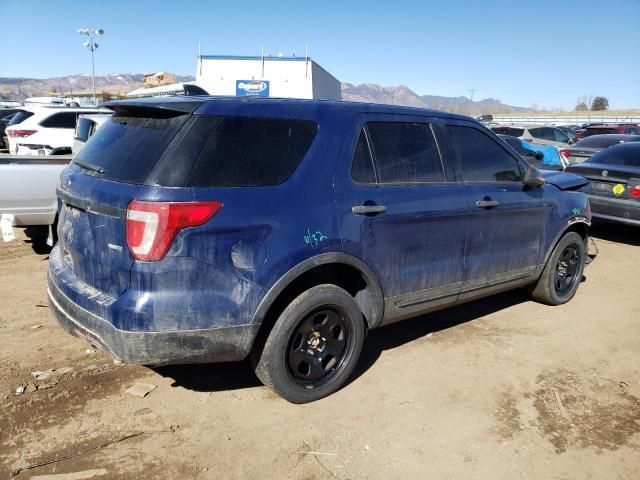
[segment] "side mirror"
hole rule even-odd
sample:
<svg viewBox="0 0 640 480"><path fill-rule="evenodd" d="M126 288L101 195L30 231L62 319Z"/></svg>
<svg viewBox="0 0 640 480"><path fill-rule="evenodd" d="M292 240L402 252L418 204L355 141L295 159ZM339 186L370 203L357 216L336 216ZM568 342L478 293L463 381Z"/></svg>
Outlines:
<svg viewBox="0 0 640 480"><path fill-rule="evenodd" d="M544 153L540 151L537 151L535 154L535 159L540 161L541 160L544 158Z"/></svg>
<svg viewBox="0 0 640 480"><path fill-rule="evenodd" d="M545 179L541 171L534 167L533 166L529 166L526 171L524 177L524 182L525 186L535 188L540 187L545 184Z"/></svg>

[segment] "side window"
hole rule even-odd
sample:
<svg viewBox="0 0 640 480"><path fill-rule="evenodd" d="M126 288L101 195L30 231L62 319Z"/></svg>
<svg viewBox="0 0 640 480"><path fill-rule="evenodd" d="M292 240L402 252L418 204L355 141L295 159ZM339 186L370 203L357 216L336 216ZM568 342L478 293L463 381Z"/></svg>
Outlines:
<svg viewBox="0 0 640 480"><path fill-rule="evenodd" d="M445 180L443 168L438 149L429 124L397 122L368 122L367 127L371 141L379 183L408 183L431 182L444 182Z"/></svg>
<svg viewBox="0 0 640 480"><path fill-rule="evenodd" d="M514 157L513 157L494 140L477 129L463 126L447 126L452 145L456 155L458 176L464 181L479 182L508 182L519 181L521 177L520 166Z"/></svg>
<svg viewBox="0 0 640 480"><path fill-rule="evenodd" d="M283 183L291 177L307 153L317 133L317 123L305 120L258 117L230 117L206 118L202 121L209 133L195 140L190 150L201 151L187 181L187 186L197 187L275 186Z"/></svg>
<svg viewBox="0 0 640 480"><path fill-rule="evenodd" d="M529 132L532 137L537 138L543 138L543 135L542 128L531 128L533 129L529 129Z"/></svg>
<svg viewBox="0 0 640 480"><path fill-rule="evenodd" d="M376 178L371 155L367 141L364 127L361 131L356 148L352 165L351 175L354 181L358 183L376 183Z"/></svg>
<svg viewBox="0 0 640 480"><path fill-rule="evenodd" d="M41 126L51 128L64 128L75 129L76 125L76 119L77 113L73 112L62 112L51 115L40 123Z"/></svg>
<svg viewBox="0 0 640 480"><path fill-rule="evenodd" d="M567 134L561 130L559 129L553 129L554 136L554 140L558 142L562 142L567 143L569 142L569 138Z"/></svg>

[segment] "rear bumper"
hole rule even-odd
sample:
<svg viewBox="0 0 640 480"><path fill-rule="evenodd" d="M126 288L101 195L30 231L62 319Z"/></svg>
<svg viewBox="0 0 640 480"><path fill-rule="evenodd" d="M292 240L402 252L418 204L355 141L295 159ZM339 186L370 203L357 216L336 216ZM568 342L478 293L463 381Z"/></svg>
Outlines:
<svg viewBox="0 0 640 480"><path fill-rule="evenodd" d="M118 329L106 320L82 308L66 297L49 276L48 281L48 293L50 305L58 323L69 333L87 340L114 358L126 363L150 365L182 364L236 361L244 359L249 353L260 325L248 325L195 330L151 332L127 331Z"/></svg>
<svg viewBox="0 0 640 480"><path fill-rule="evenodd" d="M631 225L640 226L640 202L633 200L629 200L601 197L602 196L588 195L593 218Z"/></svg>

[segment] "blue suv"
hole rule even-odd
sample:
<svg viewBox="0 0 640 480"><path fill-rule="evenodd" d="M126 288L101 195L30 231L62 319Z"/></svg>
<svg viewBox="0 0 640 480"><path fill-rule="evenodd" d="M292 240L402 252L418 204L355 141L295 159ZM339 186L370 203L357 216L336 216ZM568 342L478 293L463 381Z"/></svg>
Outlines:
<svg viewBox="0 0 640 480"><path fill-rule="evenodd" d="M340 102L250 98L168 97L105 104L114 112L63 172L57 193L59 201L58 242L50 256L48 283L50 303L61 326L125 362L151 365L242 360L250 355L259 379L286 399L296 403L313 401L336 391L348 378L356 364L368 329L514 288L526 287L535 300L556 306L572 299L582 278L591 213L586 196L578 191L587 181L570 173L538 171L478 122L465 116L405 107Z"/></svg>

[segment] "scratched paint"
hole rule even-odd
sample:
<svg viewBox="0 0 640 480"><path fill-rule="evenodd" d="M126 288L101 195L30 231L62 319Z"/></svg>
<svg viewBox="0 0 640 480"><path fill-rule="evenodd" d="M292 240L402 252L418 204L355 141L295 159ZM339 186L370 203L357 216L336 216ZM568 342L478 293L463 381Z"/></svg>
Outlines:
<svg viewBox="0 0 640 480"><path fill-rule="evenodd" d="M311 232L309 228L304 236L304 242L314 248L316 248L325 240L329 238L320 231Z"/></svg>

